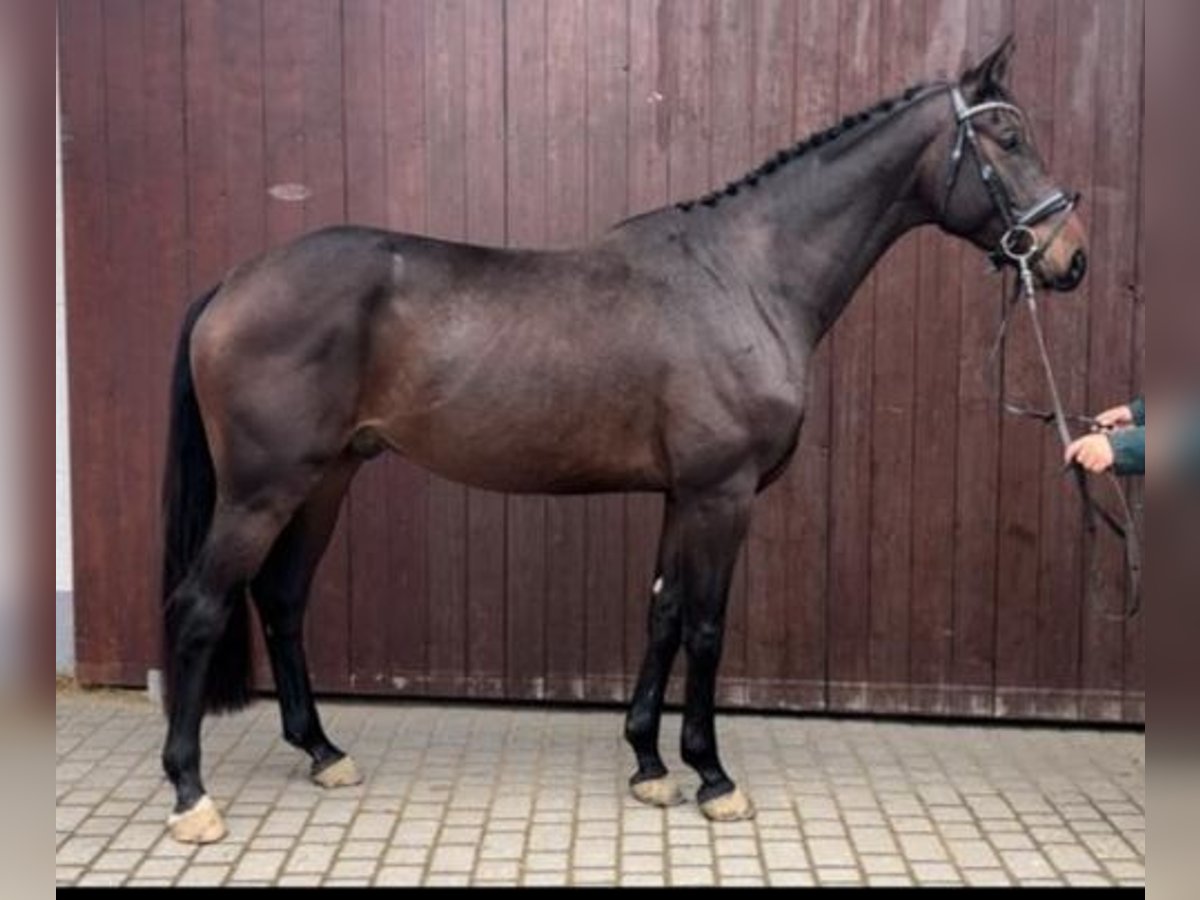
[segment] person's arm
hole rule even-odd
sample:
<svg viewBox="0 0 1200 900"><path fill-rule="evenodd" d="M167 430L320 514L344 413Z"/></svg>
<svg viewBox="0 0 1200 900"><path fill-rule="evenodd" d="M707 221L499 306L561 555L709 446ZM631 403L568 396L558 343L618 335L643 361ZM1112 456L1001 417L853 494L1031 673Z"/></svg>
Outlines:
<svg viewBox="0 0 1200 900"><path fill-rule="evenodd" d="M1122 476L1145 475L1145 448L1144 405L1139 401L1141 415L1137 420L1141 423L1136 427L1122 430L1108 435L1115 457L1113 468L1116 474ZM1135 407L1135 416L1139 410Z"/></svg>

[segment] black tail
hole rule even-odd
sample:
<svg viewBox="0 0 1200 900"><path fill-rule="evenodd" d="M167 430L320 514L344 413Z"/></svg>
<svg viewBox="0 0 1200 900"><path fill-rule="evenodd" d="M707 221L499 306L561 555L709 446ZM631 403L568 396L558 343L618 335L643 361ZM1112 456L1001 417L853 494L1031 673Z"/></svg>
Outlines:
<svg viewBox="0 0 1200 900"><path fill-rule="evenodd" d="M169 435L162 495L164 540L162 591L164 627L164 696L169 710L172 683L174 636L182 610L176 607L175 595L203 546L211 524L216 494L215 472L192 379L189 347L196 322L220 287L216 287L194 302L186 314L176 353L171 386ZM251 649L249 611L243 584L237 587L228 599L231 617L211 659L205 691L206 708L213 712L236 711L249 703L251 692Z"/></svg>

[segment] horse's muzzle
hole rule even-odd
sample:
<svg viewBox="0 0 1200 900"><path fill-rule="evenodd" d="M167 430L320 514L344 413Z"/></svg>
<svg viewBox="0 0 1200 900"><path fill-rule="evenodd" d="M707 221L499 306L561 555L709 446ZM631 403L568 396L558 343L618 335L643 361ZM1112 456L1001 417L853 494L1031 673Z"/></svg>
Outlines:
<svg viewBox="0 0 1200 900"><path fill-rule="evenodd" d="M1085 278L1088 271L1089 260L1086 251L1078 250L1072 257L1069 267L1066 272L1054 276L1046 279L1047 286L1056 291L1065 293L1073 291L1078 288Z"/></svg>

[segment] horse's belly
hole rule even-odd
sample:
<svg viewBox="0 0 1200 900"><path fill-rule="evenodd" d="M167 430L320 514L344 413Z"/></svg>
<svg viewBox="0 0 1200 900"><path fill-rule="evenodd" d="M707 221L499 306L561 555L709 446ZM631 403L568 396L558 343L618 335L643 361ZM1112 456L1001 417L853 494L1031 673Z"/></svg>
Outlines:
<svg viewBox="0 0 1200 900"><path fill-rule="evenodd" d="M500 409L462 417L444 409L434 414L398 417L378 428L389 444L404 457L442 477L479 488L508 493L578 494L661 489L665 482L648 429L634 429L611 424L580 426L578 420L542 419L529 413L510 415Z"/></svg>

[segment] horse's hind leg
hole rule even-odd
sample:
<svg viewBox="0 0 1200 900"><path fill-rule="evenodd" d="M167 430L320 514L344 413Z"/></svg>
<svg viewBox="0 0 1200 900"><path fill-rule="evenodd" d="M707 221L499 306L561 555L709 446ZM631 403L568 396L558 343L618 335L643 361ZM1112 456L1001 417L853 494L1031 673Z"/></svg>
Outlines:
<svg viewBox="0 0 1200 900"><path fill-rule="evenodd" d="M341 502L360 462L356 458L348 458L336 464L280 536L250 589L259 611L280 704L284 740L308 754L312 761L312 780L326 788L356 785L362 781L354 762L328 739L323 729L312 694L303 643L303 620L312 579L335 527Z"/></svg>
<svg viewBox="0 0 1200 900"><path fill-rule="evenodd" d="M671 806L682 802L683 798L677 782L669 775L659 753L659 734L665 694L672 666L681 643L683 603L680 550L680 518L676 502L668 499L658 554L656 577L651 594L648 627L648 645L626 722L625 735L637 758L638 771L630 780L631 791L638 801L655 806Z"/></svg>
<svg viewBox="0 0 1200 900"><path fill-rule="evenodd" d="M245 602L244 586L262 561L292 510L278 505L218 505L202 550L187 576L171 596L167 612L169 668L168 734L163 753L163 766L176 791L177 803L168 824L175 839L187 843L207 843L220 840L226 832L220 816L205 792L200 773L200 731L211 678L240 677L243 673L210 673L211 662L237 604Z"/></svg>

